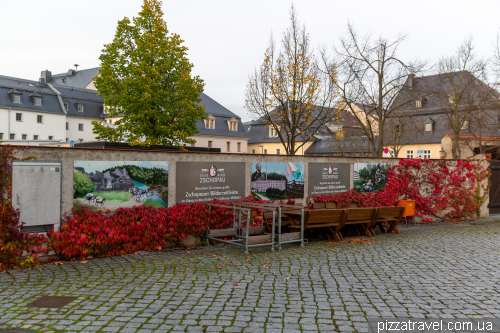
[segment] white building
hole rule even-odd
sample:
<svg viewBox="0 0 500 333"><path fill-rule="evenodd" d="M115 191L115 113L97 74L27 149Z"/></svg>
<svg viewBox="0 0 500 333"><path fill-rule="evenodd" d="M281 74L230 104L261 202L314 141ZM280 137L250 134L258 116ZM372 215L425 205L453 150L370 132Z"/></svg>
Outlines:
<svg viewBox="0 0 500 333"><path fill-rule="evenodd" d="M93 83L93 78L99 74L99 67L78 71L70 69L67 73L52 75L50 71L42 71L39 82L3 76L0 76L0 140L4 143L34 145L64 145L73 140L75 143L87 141L96 141L95 136L92 132L92 120L100 121L112 126L120 117L110 118L103 105L103 100L99 97ZM241 118L202 92L201 99L209 119L197 121L198 133L192 137L196 140L195 147L221 148L221 152L240 153L246 153L249 136L242 123Z"/></svg>
<svg viewBox="0 0 500 333"><path fill-rule="evenodd" d="M51 76L50 71L43 71L39 81L34 81L4 76L0 76L0 140L4 143L33 145L68 144L71 140L78 142L95 140L95 136L92 132L92 120L102 121L103 102L95 90L55 85L50 84Z"/></svg>

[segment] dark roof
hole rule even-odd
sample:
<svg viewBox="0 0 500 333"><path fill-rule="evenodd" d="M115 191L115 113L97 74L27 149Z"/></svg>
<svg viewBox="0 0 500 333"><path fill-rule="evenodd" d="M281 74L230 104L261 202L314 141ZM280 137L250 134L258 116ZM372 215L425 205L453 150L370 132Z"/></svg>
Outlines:
<svg viewBox="0 0 500 333"><path fill-rule="evenodd" d="M100 67L86 69L77 71L74 75L69 76L68 73L56 74L52 75L52 79L47 82L54 85L65 86L71 86L76 88L80 88L84 89L93 79L98 74Z"/></svg>
<svg viewBox="0 0 500 333"><path fill-rule="evenodd" d="M202 100L201 104L205 106L205 111L207 115L212 115L217 116L228 117L228 118L232 117L240 119L240 117L223 106L214 100L204 93L202 93L201 96Z"/></svg>
<svg viewBox="0 0 500 333"><path fill-rule="evenodd" d="M395 100L396 105L400 105L402 112L388 117L385 124L385 131L389 133L393 130L396 120L403 124L403 135L407 133L408 137L404 140L404 144L431 143L441 143L442 138L447 134L454 131L448 121L444 107L449 103L447 99L443 100L445 94L433 94L433 92L443 79L439 77L440 74L418 77L413 77L413 84L410 90L409 78L405 81L404 88L399 93ZM465 80L474 80L474 85L482 89L490 89L481 81L468 72L464 72ZM476 124L471 119L468 129L464 129L461 133L465 134L477 132L478 128ZM498 131L483 126L482 131L482 135L497 135ZM447 74L447 78L451 78L456 81L458 81L463 72L454 72ZM425 122L429 120L433 122L433 132L425 132ZM417 98L422 100L422 107L417 108L415 102ZM393 139L389 136L384 142L391 145ZM411 125L405 129L404 122L409 122L411 118ZM497 97L498 93L492 90Z"/></svg>
<svg viewBox="0 0 500 333"><path fill-rule="evenodd" d="M247 143L277 143L281 142L279 137L271 138L269 136L269 129L267 126L266 128L267 122L262 119L257 119L259 120L254 121L249 125L248 132L251 138ZM332 122L332 125L337 126L341 126L345 129L349 128L351 133L359 133L361 136L361 130L358 126L356 118L349 112L343 110L340 114L342 120L338 122ZM316 138L311 139L314 141L322 136L328 136L334 134L327 126L323 125L318 128L315 134ZM296 140L300 142L308 139L300 135L296 137Z"/></svg>
<svg viewBox="0 0 500 333"><path fill-rule="evenodd" d="M63 86L54 86L54 88L60 92L64 102L69 102L69 108L67 111L68 116L84 117L89 118L101 118L103 110L103 102L102 98L97 95L98 92L96 90L72 88ZM78 112L76 102L84 103L84 112Z"/></svg>
<svg viewBox="0 0 500 333"><path fill-rule="evenodd" d="M36 81L22 79L3 76L0 76L0 107L10 108L16 110L24 110L40 112L45 112L57 114L65 114L58 99L56 92L51 89L48 85L41 85ZM72 116L90 118L100 118L102 111L102 107L103 103L101 98L97 96L97 91L85 89L72 89L68 87L53 86L60 93L63 100L70 102L70 106L67 112L68 116ZM13 89L21 93L21 104L13 102L9 94ZM78 100L85 100L85 105L84 112L78 112L74 103ZM44 98L41 106L35 106L30 96L39 96Z"/></svg>
<svg viewBox="0 0 500 333"><path fill-rule="evenodd" d="M362 149L366 150L363 153L367 153L369 149L368 140L364 139L357 138L357 141L352 141L345 137L342 139L337 139L330 137L322 137L322 139L316 141L311 145L308 148L304 153L306 155L338 155L342 156L345 155L360 154ZM343 140L341 149L335 145L338 143L331 140ZM360 146L360 143L362 143L363 147Z"/></svg>
<svg viewBox="0 0 500 333"><path fill-rule="evenodd" d="M0 76L0 107L6 108L10 108L14 110L25 110L46 113L64 114L57 97L57 94L51 90L48 86L39 86L37 81L33 81L9 77L4 76ZM35 106L29 95L35 92L43 97L43 101L41 106ZM13 89L21 93L21 104L17 103L14 103L9 93Z"/></svg>
<svg viewBox="0 0 500 333"><path fill-rule="evenodd" d="M235 116L227 116L215 115L214 113L210 113L206 113L215 116L215 128L213 129L206 128L205 125L204 120L198 120L197 127L199 134L208 135L235 136L236 137L250 137L245 128L240 118L233 114ZM230 131L227 121L232 118L235 118L238 122L237 131ZM225 109L231 113L229 110Z"/></svg>

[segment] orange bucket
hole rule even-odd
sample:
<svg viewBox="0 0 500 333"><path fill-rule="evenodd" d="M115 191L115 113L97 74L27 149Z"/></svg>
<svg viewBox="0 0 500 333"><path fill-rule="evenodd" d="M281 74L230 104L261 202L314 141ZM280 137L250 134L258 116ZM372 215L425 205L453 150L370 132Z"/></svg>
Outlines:
<svg viewBox="0 0 500 333"><path fill-rule="evenodd" d="M415 200L401 200L397 202L397 206L402 206L406 207L403 217L412 216L416 215L415 214L414 210L415 208Z"/></svg>

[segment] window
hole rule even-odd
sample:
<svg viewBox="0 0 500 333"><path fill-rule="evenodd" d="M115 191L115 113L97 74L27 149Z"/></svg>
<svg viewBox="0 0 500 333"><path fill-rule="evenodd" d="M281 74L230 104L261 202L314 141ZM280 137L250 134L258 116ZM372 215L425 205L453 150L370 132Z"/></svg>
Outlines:
<svg viewBox="0 0 500 333"><path fill-rule="evenodd" d="M83 139L78 139L81 144L83 141Z"/></svg>
<svg viewBox="0 0 500 333"><path fill-rule="evenodd" d="M77 104L77 108L78 112L83 112L84 110L84 105L82 104Z"/></svg>
<svg viewBox="0 0 500 333"><path fill-rule="evenodd" d="M109 123L112 124L113 123L112 119L109 119Z"/></svg>
<svg viewBox="0 0 500 333"><path fill-rule="evenodd" d="M416 99L415 104L415 105L417 108L421 108L422 106L422 100L420 99Z"/></svg>
<svg viewBox="0 0 500 333"><path fill-rule="evenodd" d="M37 123L43 123L43 116L41 115L37 115Z"/></svg>
<svg viewBox="0 0 500 333"><path fill-rule="evenodd" d="M66 122L66 130L69 130L69 124L70 123Z"/></svg>
<svg viewBox="0 0 500 333"><path fill-rule="evenodd" d="M78 124L78 129L79 131L83 131L84 129L84 124L80 124L82 123Z"/></svg>
<svg viewBox="0 0 500 333"><path fill-rule="evenodd" d="M66 138L66 142L70 141L69 140L69 138Z"/></svg>
<svg viewBox="0 0 500 333"><path fill-rule="evenodd" d="M67 112L69 109L69 102L64 102L63 105L64 103L64 108Z"/></svg>
<svg viewBox="0 0 500 333"><path fill-rule="evenodd" d="M425 126L425 132L432 132L433 130L433 124L431 123L426 123Z"/></svg>
<svg viewBox="0 0 500 333"><path fill-rule="evenodd" d="M48 138L49 140L53 140L53 136L49 136Z"/></svg>
<svg viewBox="0 0 500 333"><path fill-rule="evenodd" d="M16 121L20 121L21 123L22 119L22 113L16 113Z"/></svg>
<svg viewBox="0 0 500 333"><path fill-rule="evenodd" d="M469 123L467 120L463 122L461 129L462 130L468 129L469 125Z"/></svg>
<svg viewBox="0 0 500 333"><path fill-rule="evenodd" d="M241 152L241 142L238 142L237 145L237 152Z"/></svg>
<svg viewBox="0 0 500 333"><path fill-rule="evenodd" d="M18 94L14 95L13 96L13 103L19 103L20 105L21 101L21 95L16 95Z"/></svg>
<svg viewBox="0 0 500 333"><path fill-rule="evenodd" d="M33 138L33 140L38 140L38 135L34 135Z"/></svg>
<svg viewBox="0 0 500 333"><path fill-rule="evenodd" d="M263 153L266 154L267 154L267 149L263 149Z"/></svg>
<svg viewBox="0 0 500 333"><path fill-rule="evenodd" d="M228 121L228 126L230 131L237 131L237 125L238 123L236 118L230 118Z"/></svg>
<svg viewBox="0 0 500 333"><path fill-rule="evenodd" d="M231 151L231 144L232 143L228 142L226 144L226 151L229 152Z"/></svg>
<svg viewBox="0 0 500 333"><path fill-rule="evenodd" d="M255 148L254 150L253 148L251 151L252 154L255 154L256 152Z"/></svg>
<svg viewBox="0 0 500 333"><path fill-rule="evenodd" d="M34 97L34 105L37 106L41 106L42 104L42 98L38 97Z"/></svg>
<svg viewBox="0 0 500 333"><path fill-rule="evenodd" d="M276 154L280 154L280 149L278 149L280 148L276 149Z"/></svg>
<svg viewBox="0 0 500 333"><path fill-rule="evenodd" d="M22 134L22 140L27 140L27 134Z"/></svg>
<svg viewBox="0 0 500 333"><path fill-rule="evenodd" d="M208 148L212 148L213 146L213 141L208 141Z"/></svg>
<svg viewBox="0 0 500 333"><path fill-rule="evenodd" d="M429 150L423 150L423 158L426 159L430 159L431 157L431 151Z"/></svg>
<svg viewBox="0 0 500 333"><path fill-rule="evenodd" d="M412 150L406 150L406 158L414 158L414 151Z"/></svg>
<svg viewBox="0 0 500 333"><path fill-rule="evenodd" d="M195 147L195 143L191 143L191 147Z"/></svg>
<svg viewBox="0 0 500 333"><path fill-rule="evenodd" d="M0 133L0 140L3 140L3 133Z"/></svg>
<svg viewBox="0 0 500 333"><path fill-rule="evenodd" d="M214 129L215 129L215 117L214 117L210 115L209 114L209 119L204 120L205 124L205 128Z"/></svg>
<svg viewBox="0 0 500 333"><path fill-rule="evenodd" d="M10 134L10 140L15 140L15 134Z"/></svg>
<svg viewBox="0 0 500 333"><path fill-rule="evenodd" d="M278 132L274 127L270 127L269 130L269 136L270 138L274 138L278 137Z"/></svg>

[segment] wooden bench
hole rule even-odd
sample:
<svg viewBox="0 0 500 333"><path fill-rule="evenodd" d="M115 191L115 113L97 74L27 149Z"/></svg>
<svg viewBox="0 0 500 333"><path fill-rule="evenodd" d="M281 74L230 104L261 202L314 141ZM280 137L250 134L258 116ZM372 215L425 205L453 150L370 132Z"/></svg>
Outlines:
<svg viewBox="0 0 500 333"><path fill-rule="evenodd" d="M316 202L318 203L313 203L312 205L314 210L323 209L325 209L325 203L321 202Z"/></svg>
<svg viewBox="0 0 500 333"><path fill-rule="evenodd" d="M377 221L379 208L347 208L347 215L345 225L348 226L353 226L355 234L359 236L364 234L368 237L372 236L370 229Z"/></svg>
<svg viewBox="0 0 500 333"><path fill-rule="evenodd" d="M324 228L327 230L326 235L328 240L331 240L329 233L330 232L336 241L341 241L342 239L340 232L346 221L347 211L343 209L320 209L316 210L308 210L304 212L304 230L311 229ZM288 228L295 229L299 229L302 227L298 224L291 218L291 224Z"/></svg>
<svg viewBox="0 0 500 333"><path fill-rule="evenodd" d="M378 217L374 224L370 227L370 231L374 237L375 233L373 229L376 226L378 226L382 233L391 233L393 230L396 235L400 233L397 227L403 217L406 207L402 206L392 206L388 207L379 207ZM389 223L390 227L386 230L382 223L384 221Z"/></svg>

